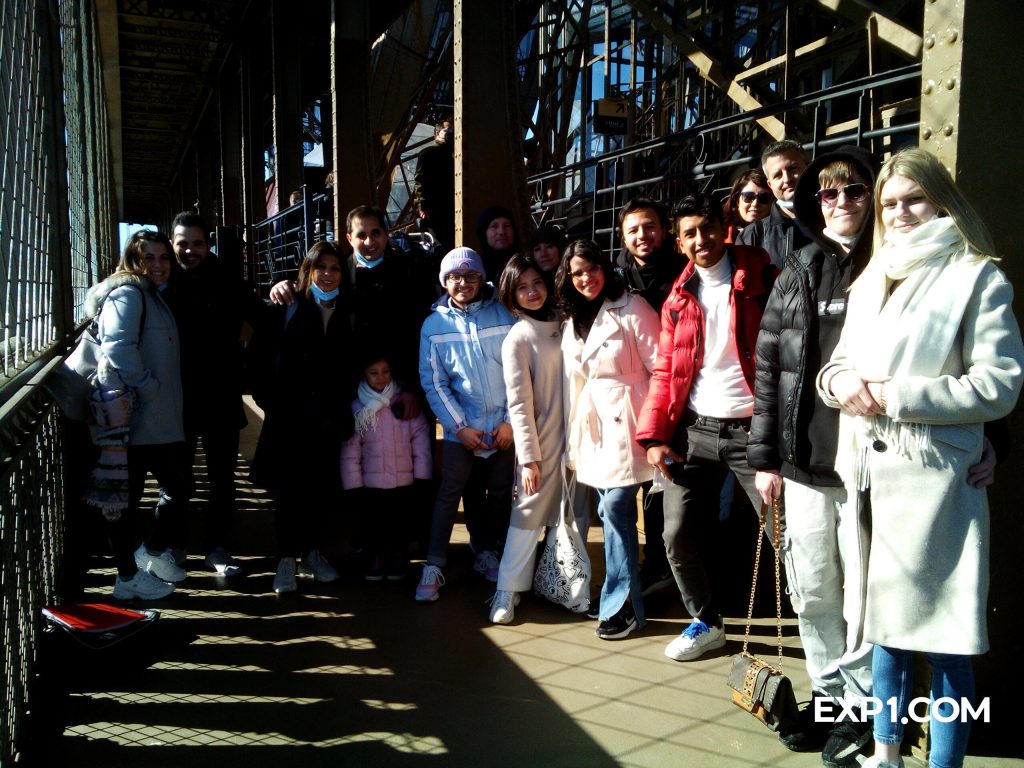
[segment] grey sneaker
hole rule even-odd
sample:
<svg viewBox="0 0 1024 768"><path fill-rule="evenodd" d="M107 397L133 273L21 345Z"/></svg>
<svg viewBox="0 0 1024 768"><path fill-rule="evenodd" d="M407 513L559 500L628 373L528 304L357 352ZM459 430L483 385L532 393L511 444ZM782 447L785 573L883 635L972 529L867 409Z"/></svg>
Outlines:
<svg viewBox="0 0 1024 768"><path fill-rule="evenodd" d="M520 596L518 592L510 591L498 590L491 599L491 606L489 618L492 623L501 624L510 624L514 618L514 607L520 603Z"/></svg>
<svg viewBox="0 0 1024 768"><path fill-rule="evenodd" d="M140 570L150 572L159 579L168 582L179 582L186 578L186 571L176 563L174 555L169 548L158 554L153 554L142 544L136 551L134 556L136 565Z"/></svg>
<svg viewBox="0 0 1024 768"><path fill-rule="evenodd" d="M312 574L316 582L332 582L339 578L339 574L324 556L317 550L310 550L304 558L300 570L302 574Z"/></svg>
<svg viewBox="0 0 1024 768"><path fill-rule="evenodd" d="M231 555L223 547L215 547L206 557L204 561L205 567L220 576L229 577L240 575L242 571L241 567L236 563Z"/></svg>
<svg viewBox="0 0 1024 768"><path fill-rule="evenodd" d="M174 585L161 580L145 570L138 570L131 579L124 579L118 574L116 578L113 593L114 598L120 600L157 600L168 596L175 591Z"/></svg>
<svg viewBox="0 0 1024 768"><path fill-rule="evenodd" d="M291 557L283 557L279 562L273 584L274 593L281 594L295 591L297 587L296 580L296 572L297 568L295 558Z"/></svg>

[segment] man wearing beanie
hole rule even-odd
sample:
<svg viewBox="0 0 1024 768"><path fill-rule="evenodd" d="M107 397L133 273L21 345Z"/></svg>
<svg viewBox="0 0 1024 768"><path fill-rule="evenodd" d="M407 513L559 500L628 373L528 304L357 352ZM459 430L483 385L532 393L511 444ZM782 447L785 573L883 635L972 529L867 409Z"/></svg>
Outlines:
<svg viewBox="0 0 1024 768"><path fill-rule="evenodd" d="M479 215L477 222L477 235L480 246L480 256L487 274L496 285L505 264L512 255L520 252L520 240L513 213L508 209L500 205L490 205Z"/></svg>
<svg viewBox="0 0 1024 768"><path fill-rule="evenodd" d="M501 345L516 319L495 297L493 287L485 282L486 272L481 256L469 248L459 247L449 252L440 263L439 279L446 292L434 305L431 315L423 322L420 338L420 379L428 401L444 431L441 481L434 507L426 562L415 598L423 603L435 601L445 580L442 569L447 566L447 550L459 504L472 471L480 476L487 500L466 510L471 547L476 555L474 569L491 581L497 581L500 545L510 519L515 457L501 362Z"/></svg>

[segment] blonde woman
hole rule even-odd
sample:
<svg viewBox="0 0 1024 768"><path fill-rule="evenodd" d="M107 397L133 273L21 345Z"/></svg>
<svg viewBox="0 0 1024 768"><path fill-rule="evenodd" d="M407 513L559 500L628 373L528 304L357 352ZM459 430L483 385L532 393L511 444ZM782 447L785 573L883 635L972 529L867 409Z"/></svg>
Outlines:
<svg viewBox="0 0 1024 768"><path fill-rule="evenodd" d="M1012 309L1012 287L993 259L994 249L985 228L938 159L920 149L900 151L884 164L875 184L876 245L870 263L851 289L847 319L837 350L818 376L818 390L825 402L842 409L836 468L848 487L870 502L872 533L868 565L864 639L875 645L872 663L874 695L887 705L874 719L875 755L864 765L881 768L903 765L899 753L911 694L913 650L926 653L932 672L931 767L948 768L962 765L970 723L949 721L950 697L958 703L974 698L971 656L988 651L985 611L988 586L989 519L986 492L969 483L969 469L982 455L983 423L1006 416L1014 407L1021 389L1024 348Z"/></svg>

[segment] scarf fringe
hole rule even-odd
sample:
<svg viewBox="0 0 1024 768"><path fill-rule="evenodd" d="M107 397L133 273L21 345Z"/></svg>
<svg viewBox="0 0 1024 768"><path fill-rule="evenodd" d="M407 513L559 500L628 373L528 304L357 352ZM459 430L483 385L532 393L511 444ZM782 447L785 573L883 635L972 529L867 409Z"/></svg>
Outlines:
<svg viewBox="0 0 1024 768"><path fill-rule="evenodd" d="M875 441L881 441L890 449L905 457L928 452L932 446L930 424L900 422L884 417L856 418L862 428L857 430L857 449L855 453L854 474L857 490L867 490L870 486L870 453L874 448Z"/></svg>

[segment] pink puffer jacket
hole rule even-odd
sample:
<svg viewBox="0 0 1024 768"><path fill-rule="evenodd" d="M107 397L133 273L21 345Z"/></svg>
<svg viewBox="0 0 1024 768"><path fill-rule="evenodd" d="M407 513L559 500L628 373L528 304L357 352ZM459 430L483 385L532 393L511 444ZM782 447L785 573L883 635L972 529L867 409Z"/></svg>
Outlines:
<svg viewBox="0 0 1024 768"><path fill-rule="evenodd" d="M355 434L343 445L341 460L341 472L344 489L364 487L386 489L411 485L415 479L429 479L432 474L432 440L425 417L421 414L412 420L398 420L388 407L377 412L377 428L363 435ZM357 399L351 404L354 414L363 408L362 403Z"/></svg>

